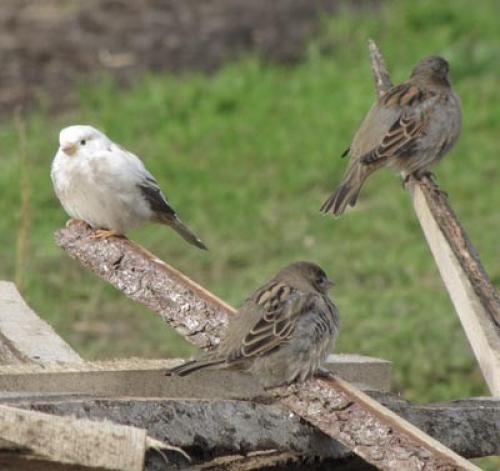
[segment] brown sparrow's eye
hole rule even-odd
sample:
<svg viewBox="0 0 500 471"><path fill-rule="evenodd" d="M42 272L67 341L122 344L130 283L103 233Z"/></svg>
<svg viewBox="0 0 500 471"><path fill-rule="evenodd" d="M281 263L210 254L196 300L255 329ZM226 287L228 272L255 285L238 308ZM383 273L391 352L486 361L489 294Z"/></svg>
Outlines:
<svg viewBox="0 0 500 471"><path fill-rule="evenodd" d="M85 145L86 144L86 140L84 139L83 138L80 142L81 145Z"/></svg>

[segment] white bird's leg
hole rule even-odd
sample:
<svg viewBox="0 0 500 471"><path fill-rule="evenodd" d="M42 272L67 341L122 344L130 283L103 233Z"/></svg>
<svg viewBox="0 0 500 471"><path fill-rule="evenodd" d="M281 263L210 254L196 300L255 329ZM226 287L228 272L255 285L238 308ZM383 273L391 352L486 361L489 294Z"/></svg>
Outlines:
<svg viewBox="0 0 500 471"><path fill-rule="evenodd" d="M117 232L113 230L103 229L97 229L90 237L91 239L96 240L100 240L107 239L111 237L117 237L124 238L124 235Z"/></svg>
<svg viewBox="0 0 500 471"><path fill-rule="evenodd" d="M85 221L81 220L82 219L71 218L66 222L65 226L69 228L70 226L82 223L83 222L88 225Z"/></svg>

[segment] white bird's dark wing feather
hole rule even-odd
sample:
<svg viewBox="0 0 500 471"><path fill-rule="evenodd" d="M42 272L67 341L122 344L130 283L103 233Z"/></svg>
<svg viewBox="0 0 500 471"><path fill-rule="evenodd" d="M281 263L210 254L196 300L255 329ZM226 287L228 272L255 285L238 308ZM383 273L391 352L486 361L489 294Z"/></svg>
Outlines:
<svg viewBox="0 0 500 471"><path fill-rule="evenodd" d="M136 185L140 189L141 193L146 200L150 206L151 210L156 213L163 214L169 216L174 217L176 214L175 210L170 206L158 185L156 181L152 178L147 178L142 182Z"/></svg>
<svg viewBox="0 0 500 471"><path fill-rule="evenodd" d="M170 217L175 217L176 213L161 190L156 180L146 168L141 160L134 154L128 151L115 143L113 150L116 154L116 157L122 161L134 175L136 179L135 184L140 191L142 195L148 203L153 212Z"/></svg>

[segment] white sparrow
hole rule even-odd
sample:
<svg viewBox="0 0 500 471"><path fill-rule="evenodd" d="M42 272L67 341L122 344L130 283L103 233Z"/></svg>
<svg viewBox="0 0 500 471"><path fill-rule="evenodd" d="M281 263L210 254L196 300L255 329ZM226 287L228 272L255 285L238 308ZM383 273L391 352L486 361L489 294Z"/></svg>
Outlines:
<svg viewBox="0 0 500 471"><path fill-rule="evenodd" d="M202 249L207 249L202 241L184 225L166 199L153 176L148 172L139 158L115 143L97 129L86 125L74 125L65 128L60 132L59 139L60 146L52 163L51 176L55 192L65 210L72 218L83 220L97 230L96 236L105 238L114 235L123 235L129 230L149 222L155 222L169 225L188 242Z"/></svg>
<svg viewBox="0 0 500 471"><path fill-rule="evenodd" d="M231 319L225 336L216 350L184 364L167 371L167 375L173 374L183 376L205 368L228 368L240 370L253 374L264 387L270 387L304 381L316 373L322 371L319 367L333 347L340 327L339 315L335 305L328 296L328 291L333 284L319 266L308 262L296 262L283 269L247 299L236 315Z"/></svg>

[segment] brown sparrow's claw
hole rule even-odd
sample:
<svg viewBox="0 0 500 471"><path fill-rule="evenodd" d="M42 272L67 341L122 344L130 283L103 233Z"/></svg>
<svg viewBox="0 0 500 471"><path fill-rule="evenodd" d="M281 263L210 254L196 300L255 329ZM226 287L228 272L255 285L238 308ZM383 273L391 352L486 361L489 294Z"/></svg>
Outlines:
<svg viewBox="0 0 500 471"><path fill-rule="evenodd" d="M315 374L316 377L328 379L334 379L335 377L334 373L331 371L323 367L319 367Z"/></svg>
<svg viewBox="0 0 500 471"><path fill-rule="evenodd" d="M406 189L406 187L410 181L412 177L412 175L411 174L406 174L402 180L402 188L405 189Z"/></svg>
<svg viewBox="0 0 500 471"><path fill-rule="evenodd" d="M419 174L415 174L415 178L419 179L419 180L423 179L427 179L432 182L435 186L437 186L436 177L434 173L430 171L426 171Z"/></svg>
<svg viewBox="0 0 500 471"><path fill-rule="evenodd" d="M420 179L424 179L424 178L428 180L432 186L432 191L438 195L448 198L448 193L440 189L437 183L435 174L433 172L427 171L420 176Z"/></svg>
<svg viewBox="0 0 500 471"><path fill-rule="evenodd" d="M118 237L122 238L123 236L124 235L118 233L118 232L111 230L102 229L98 229L89 237L93 240L102 240L107 239L111 237Z"/></svg>

